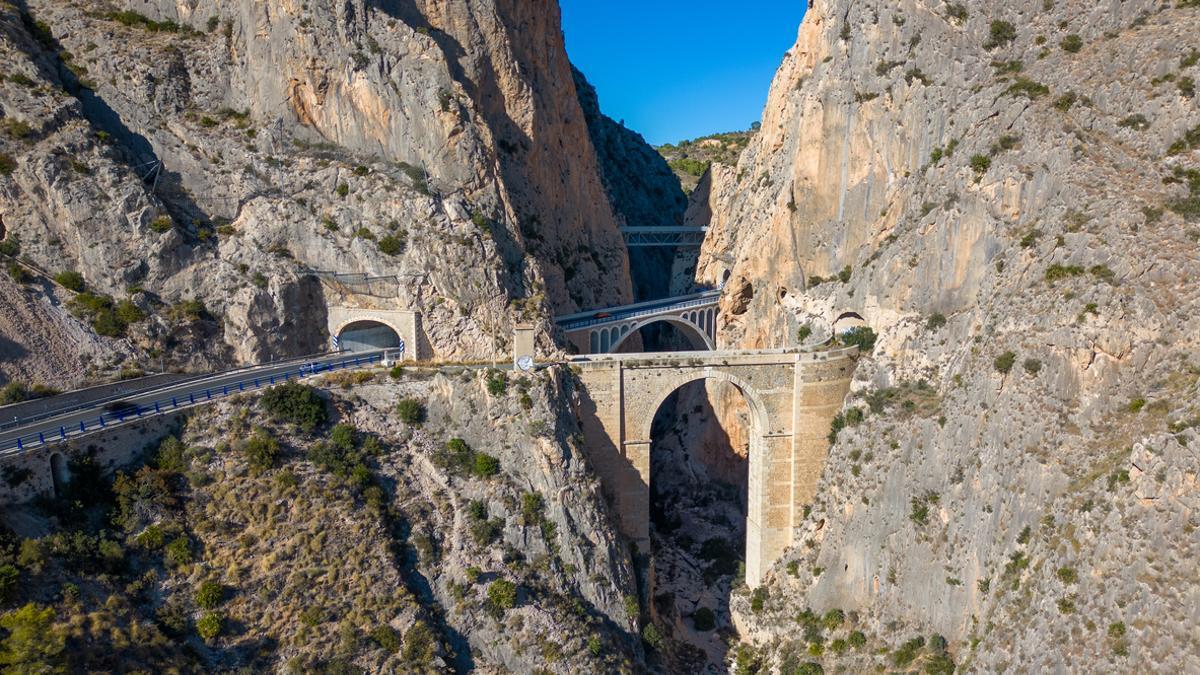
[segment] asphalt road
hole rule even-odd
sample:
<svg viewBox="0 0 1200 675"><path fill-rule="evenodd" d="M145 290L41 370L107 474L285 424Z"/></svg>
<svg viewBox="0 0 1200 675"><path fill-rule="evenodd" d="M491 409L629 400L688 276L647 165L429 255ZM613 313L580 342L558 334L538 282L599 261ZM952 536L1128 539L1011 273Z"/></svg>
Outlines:
<svg viewBox="0 0 1200 675"><path fill-rule="evenodd" d="M314 363L318 372L329 372L331 364L347 362L352 365L355 358L364 359L383 356L384 350L334 354L263 365L231 371L169 385L152 387L140 392L125 392L118 400L129 404L125 410L113 412L112 399L99 400L83 408L0 431L0 455L18 452L17 439L22 438L26 447L39 445L36 436L41 432L48 441L59 439L63 430L79 432L81 423L86 423L88 431L98 426L102 414L107 427L137 418L133 406L137 406L144 411L142 416L155 414L154 403L158 402L163 413L173 409L172 398L181 407L203 402L223 396L227 386L230 394L236 392L238 382L243 383L247 392L253 390L253 380L257 378L261 386L266 386L272 376L280 378L286 373L291 378L313 374Z"/></svg>

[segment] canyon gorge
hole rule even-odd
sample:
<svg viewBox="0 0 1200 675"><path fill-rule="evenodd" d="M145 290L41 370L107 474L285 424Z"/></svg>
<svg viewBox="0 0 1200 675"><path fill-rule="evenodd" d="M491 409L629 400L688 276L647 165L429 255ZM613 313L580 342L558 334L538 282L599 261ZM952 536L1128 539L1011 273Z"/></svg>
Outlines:
<svg viewBox="0 0 1200 675"><path fill-rule="evenodd" d="M351 297L365 311L404 310L420 316L421 360L321 375L63 443L59 467L0 456L11 499L0 507L0 664L17 672L536 672L540 673L1189 672L1200 670L1200 328L1200 103L1199 5L1193 0L989 2L811 0L754 127L657 148L604 112L604 99L569 60L554 0L0 0L0 422L25 399L168 371L180 377L306 356L329 349L331 315ZM703 350L681 321L643 324L617 351L722 354L745 350L821 353L857 345L848 393L827 427L815 493L791 523L791 543L751 588L745 570L747 536L758 403L728 377L682 385L649 415L649 551L624 536L615 499L588 448L590 390L559 318L578 314L602 322L619 306L715 291L715 351ZM621 229L635 226L703 231L702 246L628 247ZM516 330L529 330L539 368L512 370Z"/></svg>

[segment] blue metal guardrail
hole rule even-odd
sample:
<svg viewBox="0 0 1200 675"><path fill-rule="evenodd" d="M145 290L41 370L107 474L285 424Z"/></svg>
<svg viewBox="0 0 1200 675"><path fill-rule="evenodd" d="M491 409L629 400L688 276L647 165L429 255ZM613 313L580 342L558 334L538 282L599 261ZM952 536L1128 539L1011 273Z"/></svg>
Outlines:
<svg viewBox="0 0 1200 675"><path fill-rule="evenodd" d="M118 425L136 419L169 413L179 409L205 403L234 394L282 383L340 369L361 367L384 359L388 354L380 353L362 357L345 358L339 362L309 363L300 364L294 374L287 370L281 375L248 378L227 384L182 395L158 400L144 405L134 405L107 413L102 413L94 420L82 420L78 425L60 426L57 431L53 430L33 433L10 440L0 447L0 455L6 455L51 443L60 442L79 435Z"/></svg>
<svg viewBox="0 0 1200 675"><path fill-rule="evenodd" d="M234 374L240 371L248 371L272 365L283 365L289 362L298 362L327 357L329 352L321 352L282 360L274 363L263 363L240 367L221 372L191 375L175 381L149 387L142 390L125 391L83 402L52 409L12 420L0 420L0 431L14 427L18 427L41 420L95 407L98 405L151 392L157 389L173 388L187 382ZM126 380L89 387L88 389L97 389L110 386L136 382L136 380Z"/></svg>
<svg viewBox="0 0 1200 675"><path fill-rule="evenodd" d="M617 323L631 319L701 306L717 305L719 294L714 292L711 296L673 304L633 311L614 314L608 317L584 319L561 323L560 327L566 331L577 330L582 328L605 324Z"/></svg>

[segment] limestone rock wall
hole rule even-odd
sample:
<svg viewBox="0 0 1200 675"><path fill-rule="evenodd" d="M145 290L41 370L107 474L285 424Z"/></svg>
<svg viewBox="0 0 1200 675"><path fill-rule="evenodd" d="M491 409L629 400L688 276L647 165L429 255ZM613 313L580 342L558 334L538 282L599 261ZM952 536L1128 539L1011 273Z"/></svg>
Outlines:
<svg viewBox="0 0 1200 675"><path fill-rule="evenodd" d="M764 614L741 607L746 634L780 660L807 647L778 625L801 608L844 609L871 639L891 649L917 634L949 637L951 658L989 672L1003 667L1195 668L1197 649L1184 580L1195 564L1163 564L1194 554L1193 517L1184 516L1195 489L1185 458L1166 448L1185 443L1197 416L1200 349L1193 321L1198 311L1196 243L1197 153L1193 138L1200 114L1193 88L1200 62L1189 48L1200 21L1196 8L1148 2L1059 2L1048 3L816 2L776 75L759 131L734 169L715 169L688 212L713 226L695 277L714 284L727 277L718 342L731 347L769 347L795 343L802 325L826 336L842 312L857 312L880 335L872 357L861 362L849 406L863 411L864 421L839 433L800 543L778 567ZM1175 506L1150 506L1126 479L1140 474L1138 447L1180 469L1156 473L1156 485L1178 486ZM828 655L826 663L868 668L871 658ZM1098 542L1130 565L1104 563ZM1113 622L1129 628L1121 642L1105 633ZM1190 522L1172 535L1166 522Z"/></svg>
<svg viewBox="0 0 1200 675"><path fill-rule="evenodd" d="M153 0L111 4L42 2L0 6L4 136L0 150L13 166L0 177L0 208L5 236L20 239L20 254L51 272L77 269L93 291L132 299L152 317L129 331L141 349L171 352L181 336L164 309L184 299L201 299L210 315L201 349L210 361L248 361L322 348L325 295L310 275L318 270L398 278L397 306L421 312L436 356L479 356L504 346L514 320L544 320L547 311L622 303L632 298L628 267L564 52L556 3L469 1L406 3L209 0L182 3ZM548 324L542 323L542 345L549 350Z"/></svg>

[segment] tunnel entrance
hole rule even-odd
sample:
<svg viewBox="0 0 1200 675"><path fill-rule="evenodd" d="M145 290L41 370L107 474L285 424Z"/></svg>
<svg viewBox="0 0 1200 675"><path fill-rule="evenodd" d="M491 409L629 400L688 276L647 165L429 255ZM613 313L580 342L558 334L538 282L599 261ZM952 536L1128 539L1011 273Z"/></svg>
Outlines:
<svg viewBox="0 0 1200 675"><path fill-rule="evenodd" d="M650 614L663 640L653 655L670 672L720 672L730 643L736 633L731 620L729 606L732 589L744 582L747 536L749 458L753 423L748 401L736 385L720 380L698 380L685 385L670 394L656 412L651 431L650 470L651 563Z"/></svg>
<svg viewBox="0 0 1200 675"><path fill-rule="evenodd" d="M368 351L383 349L394 349L399 347L400 338L397 332L389 326L377 321L364 320L352 322L343 327L338 335L338 345L340 349L351 352Z"/></svg>

